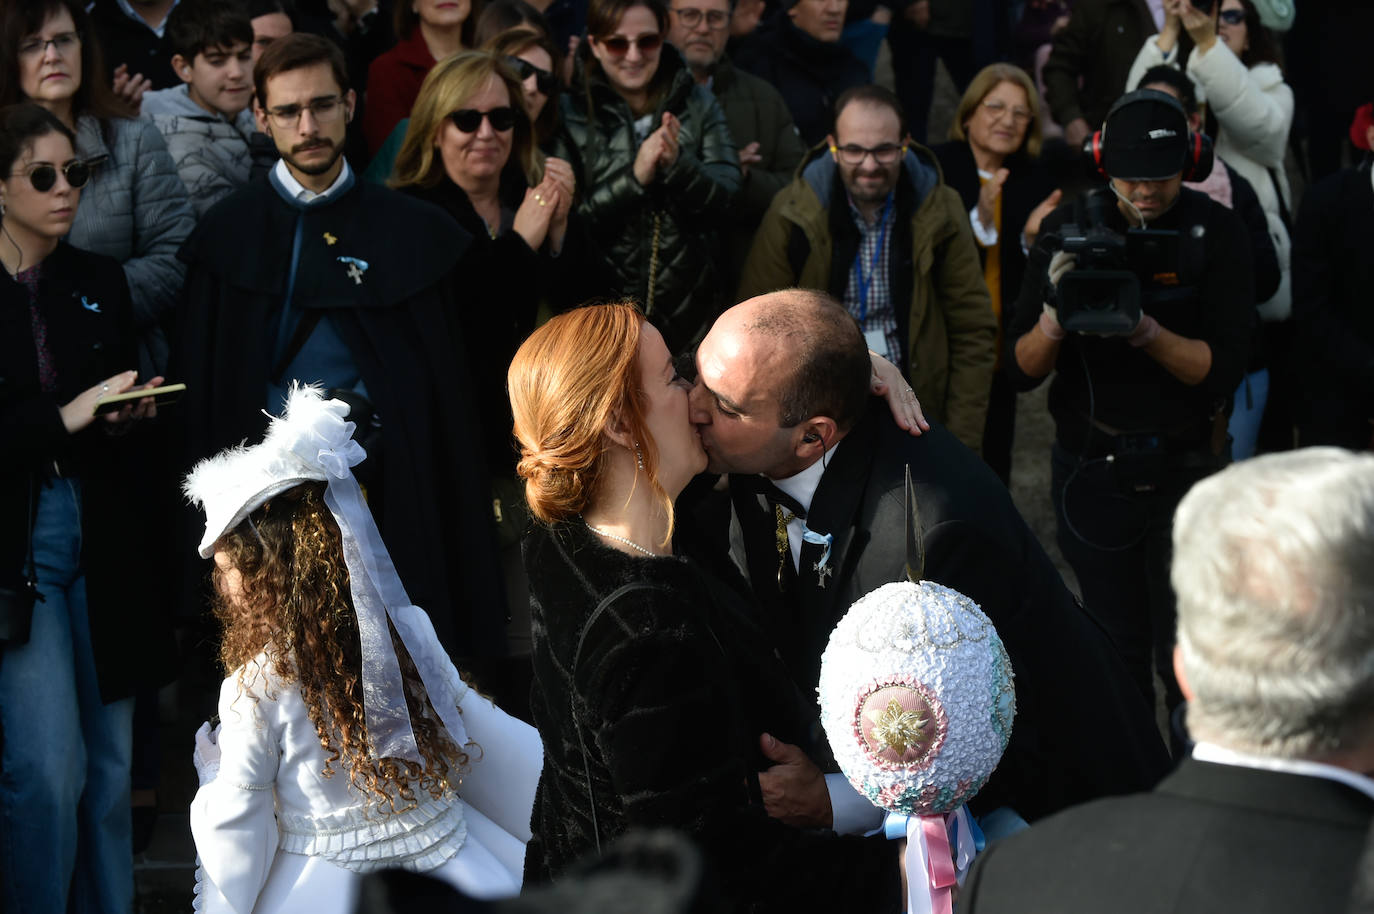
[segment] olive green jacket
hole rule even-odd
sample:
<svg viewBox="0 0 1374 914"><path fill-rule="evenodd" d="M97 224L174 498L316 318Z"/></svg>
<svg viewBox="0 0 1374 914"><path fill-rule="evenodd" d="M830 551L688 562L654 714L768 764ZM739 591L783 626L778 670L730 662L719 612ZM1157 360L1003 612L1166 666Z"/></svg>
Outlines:
<svg viewBox="0 0 1374 914"><path fill-rule="evenodd" d="M996 325L968 217L958 193L944 184L938 163L930 151L914 144L906 155L896 193L897 218L888 265L898 327L907 342L905 371L927 417L943 422L967 447L980 450L990 389L996 362ZM799 168L796 178L773 199L746 260L738 295L740 300L778 288L796 286L825 290L842 301L860 238L849 212L848 199L832 157L819 145Z"/></svg>

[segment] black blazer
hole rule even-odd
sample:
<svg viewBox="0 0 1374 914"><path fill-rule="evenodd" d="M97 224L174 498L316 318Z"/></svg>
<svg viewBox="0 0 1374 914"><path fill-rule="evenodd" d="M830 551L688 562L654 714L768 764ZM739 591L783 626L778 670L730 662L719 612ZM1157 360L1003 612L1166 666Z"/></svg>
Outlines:
<svg viewBox="0 0 1374 914"><path fill-rule="evenodd" d="M818 682L820 656L834 627L855 600L885 583L905 579L904 469L910 466L925 549L925 578L963 592L976 601L996 626L1010 657L1016 678L1017 713L1006 755L973 805L984 810L1007 804L1031 819L1095 797L1150 788L1167 770L1169 762L1150 709L1134 686L1108 637L1071 594L993 472L940 425L914 439L895 425L882 402L874 402L863 419L843 440L814 495L806 525L813 531L833 534L832 579L822 588L813 567L821 547L804 545L799 580L785 599L778 596L774 513L762 496L748 493L741 482L731 483L734 515L731 543L736 562L746 571L798 686L810 694Z"/></svg>
<svg viewBox="0 0 1374 914"><path fill-rule="evenodd" d="M21 576L27 553L30 489L52 477L54 460L60 462L63 474L80 478L82 503L82 553L93 642L104 702L130 695L135 687L175 670L173 647L157 633L168 634L164 626L150 625L155 603L142 578L154 576L146 544L166 531L154 530L148 509L153 453L148 427L134 427L125 435L107 435L101 419L74 435L67 434L58 409L89 387L123 370L138 368L137 339L127 282L120 264L112 258L75 249L62 242L45 260L38 295L60 388L49 394L40 388L27 289L0 272L0 576L11 581ZM149 651L161 664L143 662Z"/></svg>
<svg viewBox="0 0 1374 914"><path fill-rule="evenodd" d="M960 894L960 909L968 914L1100 914L1181 914L1206 911L1210 914L1278 914L1345 911L1368 830L1374 820L1374 799L1344 784L1326 779L1187 760L1151 793L1100 801L1067 811L990 847L977 861Z"/></svg>

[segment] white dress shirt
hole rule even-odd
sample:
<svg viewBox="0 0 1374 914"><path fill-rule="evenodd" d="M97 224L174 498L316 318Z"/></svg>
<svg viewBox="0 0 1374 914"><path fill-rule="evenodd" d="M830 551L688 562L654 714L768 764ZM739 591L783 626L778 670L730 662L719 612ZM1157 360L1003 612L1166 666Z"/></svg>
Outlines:
<svg viewBox="0 0 1374 914"><path fill-rule="evenodd" d="M279 159L274 168L275 175L285 189L299 202L308 204L317 200L330 197L339 189L351 173L351 169L346 159L342 159L343 165L338 176L324 192L318 194L306 188L297 180L284 160Z"/></svg>

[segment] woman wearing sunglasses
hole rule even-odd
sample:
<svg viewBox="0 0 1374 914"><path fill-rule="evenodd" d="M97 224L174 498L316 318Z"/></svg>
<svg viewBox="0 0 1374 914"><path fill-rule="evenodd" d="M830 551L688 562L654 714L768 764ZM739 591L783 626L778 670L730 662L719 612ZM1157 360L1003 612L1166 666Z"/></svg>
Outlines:
<svg viewBox="0 0 1374 914"><path fill-rule="evenodd" d="M468 342L475 390L470 395L478 406L489 471L493 474L493 498L504 506L496 520L506 552L512 620L512 655L527 655L528 628L512 511L519 505L513 489L509 407L504 390L505 369L522 339L532 331L542 302L557 310L605 290L605 282L587 265L596 263L579 231L570 229L575 184L571 167L562 159L546 158L536 145L520 82L501 57L489 51L470 51L440 61L426 78L415 104L390 185L443 208L474 238L455 270L462 338ZM506 705L519 709L528 699L527 676L515 695L498 694Z"/></svg>
<svg viewBox="0 0 1374 914"><path fill-rule="evenodd" d="M137 526L147 450L136 436L124 436L134 420L152 413L150 399L96 417L97 401L134 387L137 348L128 285L117 261L73 248L62 240L71 230L91 171L76 154L73 131L37 104L0 108L0 466L0 732L4 733L0 771L0 909L18 911L131 910L133 898L130 799L133 703L128 666L142 663L139 641L148 641L146 602L131 582L143 566L143 530Z"/></svg>
<svg viewBox="0 0 1374 914"><path fill-rule="evenodd" d="M708 88L697 86L677 51L663 42L668 29L668 9L663 0L590 0L587 22L588 40L579 47L573 86L561 101L565 135L581 156L583 195L578 204L592 240L616 278L618 293L642 301L649 320L659 328L672 352L683 352L703 336L710 320L728 304L718 241L727 225L728 208L741 180L736 151L722 110Z"/></svg>
<svg viewBox="0 0 1374 914"><path fill-rule="evenodd" d="M1206 132L1216 137L1215 154L1253 186L1264 210L1280 267L1280 288L1258 307L1263 331L1245 378L1237 392L1231 426L1235 459L1253 455L1264 416L1265 449L1291 448L1293 418L1291 414L1294 379L1287 364L1294 332L1291 325L1290 238L1291 194L1284 163L1294 112L1294 93L1285 80L1275 36L1263 25L1253 0L1219 0L1213 12L1200 12L1187 0L1164 0L1166 15L1164 28L1142 46L1129 74L1127 86L1137 86L1147 69L1162 64L1185 67L1208 111Z"/></svg>
<svg viewBox="0 0 1374 914"><path fill-rule="evenodd" d="M543 150L550 151L559 128L559 98L562 87L556 75L559 71L559 63L553 44L547 36L523 27L518 27L500 33L492 38L485 47L503 58L521 82L524 103L527 113L533 124L536 143Z"/></svg>
<svg viewBox="0 0 1374 914"><path fill-rule="evenodd" d="M146 374L164 372L169 351L161 322L178 302L185 269L175 255L195 224L186 193L159 130L149 121L123 117L124 112L110 92L107 72L81 0L43 0L37 3L0 3L0 105L32 100L50 111L76 135L77 155L92 167L90 182L68 241L75 247L113 257L122 264L130 289L140 341L139 368Z"/></svg>

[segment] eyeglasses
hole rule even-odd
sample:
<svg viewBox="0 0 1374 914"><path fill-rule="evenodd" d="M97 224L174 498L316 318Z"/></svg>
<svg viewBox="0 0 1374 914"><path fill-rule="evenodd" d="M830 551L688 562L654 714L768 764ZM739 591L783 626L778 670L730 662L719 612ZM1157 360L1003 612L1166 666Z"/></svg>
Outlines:
<svg viewBox="0 0 1374 914"><path fill-rule="evenodd" d="M1219 17L1219 21L1224 24L1234 26L1243 24L1245 19L1245 11L1241 9L1220 10Z"/></svg>
<svg viewBox="0 0 1374 914"><path fill-rule="evenodd" d="M47 47L51 45L59 55L65 57L75 49L80 41L80 35L75 31L60 33L49 39L45 39L37 37L29 39L21 43L18 50L21 57L36 58L46 54Z"/></svg>
<svg viewBox="0 0 1374 914"><path fill-rule="evenodd" d="M516 123L516 110L508 105L484 111L473 109L461 109L450 113L449 118L457 129L465 133L477 133L484 118L488 121L494 131L503 132L511 130Z"/></svg>
<svg viewBox="0 0 1374 914"><path fill-rule="evenodd" d="M1031 110L1018 106L1010 107L1005 103L996 99L982 101L982 105L994 121L1000 119L1004 113L1010 112L1014 124L1023 124L1029 122L1032 116Z"/></svg>
<svg viewBox="0 0 1374 914"><path fill-rule="evenodd" d="M268 116L279 129L293 129L298 125L303 112L308 110L317 124L322 125L333 123L343 114L346 108L341 95L315 99L306 105L290 104L267 109Z"/></svg>
<svg viewBox="0 0 1374 914"><path fill-rule="evenodd" d="M42 164L25 173L17 173L13 176L27 176L34 190L40 193L47 193L56 185L58 169L54 165ZM88 182L91 172L90 166L86 162L79 160L73 160L61 166L61 170L69 186L73 189L80 189Z"/></svg>
<svg viewBox="0 0 1374 914"><path fill-rule="evenodd" d="M729 15L726 11L718 10L705 11L696 8L686 7L684 8L673 8L672 11L688 29L695 29L700 25L704 16L708 28L712 30L719 30L725 28L729 20Z"/></svg>
<svg viewBox="0 0 1374 914"><path fill-rule="evenodd" d="M830 147L832 153L836 154L843 164L853 166L861 164L867 156L872 155L876 162L883 165L892 164L905 154L907 146L890 143L886 143L870 148L852 144L836 147Z"/></svg>
<svg viewBox="0 0 1374 914"><path fill-rule="evenodd" d="M612 56L620 57L627 54L631 45L635 45L641 54L647 55L657 51L661 46L663 40L661 34L653 33L639 36L635 39L631 39L618 35L597 40Z"/></svg>
<svg viewBox="0 0 1374 914"><path fill-rule="evenodd" d="M557 87L556 79L553 73L535 66L531 63L520 58L512 56L506 56L505 61L516 73L522 82L533 76L536 81L536 88L542 94L548 96L553 95Z"/></svg>

